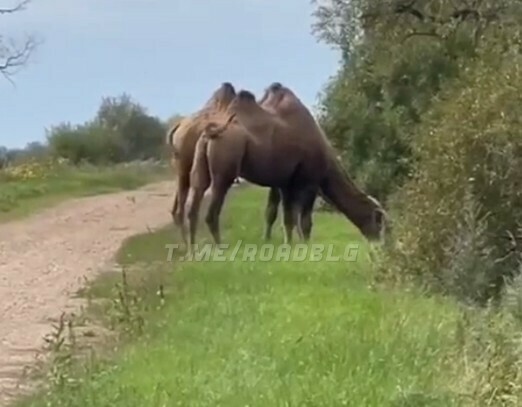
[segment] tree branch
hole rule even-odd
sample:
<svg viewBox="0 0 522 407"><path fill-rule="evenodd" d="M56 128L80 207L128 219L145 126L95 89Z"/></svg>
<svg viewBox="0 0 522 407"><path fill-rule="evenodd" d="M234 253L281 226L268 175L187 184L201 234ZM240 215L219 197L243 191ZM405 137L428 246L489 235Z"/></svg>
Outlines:
<svg viewBox="0 0 522 407"><path fill-rule="evenodd" d="M25 66L37 45L37 41L33 37L29 37L22 46L17 46L11 41L8 42L5 38L0 35L0 74L12 83L13 83L11 76L13 76L19 68ZM13 13L24 10L31 0L20 0L17 5L9 8L0 8L0 15Z"/></svg>
<svg viewBox="0 0 522 407"><path fill-rule="evenodd" d="M0 14L7 14L14 13L18 11L24 10L27 5L31 0L23 0L20 2L15 6L10 8L0 8Z"/></svg>
<svg viewBox="0 0 522 407"><path fill-rule="evenodd" d="M478 10L479 9L469 6L455 9L450 15L444 18L428 14L422 11L416 6L418 0L410 0L407 2L397 2L391 5L391 9L385 10L381 9L373 12L365 13L361 16L362 20L374 19L380 17L392 14L399 15L408 15L414 17L416 20L424 22L428 21L440 24L447 24L454 20L463 21L470 19L477 21L484 18ZM487 17L489 19L497 19L502 8L503 7L496 7L498 8L488 10Z"/></svg>

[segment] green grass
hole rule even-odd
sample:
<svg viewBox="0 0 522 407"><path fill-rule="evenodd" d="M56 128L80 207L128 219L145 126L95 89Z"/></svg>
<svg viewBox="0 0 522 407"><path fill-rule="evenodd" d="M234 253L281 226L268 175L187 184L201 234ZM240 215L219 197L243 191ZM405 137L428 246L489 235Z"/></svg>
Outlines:
<svg viewBox="0 0 522 407"><path fill-rule="evenodd" d="M75 167L68 167L41 179L34 179L19 181L0 181L0 221L10 220L22 217L41 209L55 204L66 199L134 189L150 182L166 178L167 170L158 166L137 166L133 165L125 166L102 167L87 166Z"/></svg>
<svg viewBox="0 0 522 407"><path fill-rule="evenodd" d="M127 339L109 361L95 363L76 376L77 382L56 387L45 397L39 397L23 402L23 406L210 406L391 406L452 406L458 403L451 391L458 378L453 359L458 311L451 303L410 293L374 290L368 287L367 247L347 221L335 214L320 213L315 215L313 242L330 243L336 246L335 253L341 253L346 242L360 242L361 249L356 262L313 262L241 261L242 251L233 262L167 262L165 244L174 241L171 228L130 238L116 256L127 268L131 290L139 295L141 305L135 309L145 318L144 333ZM229 195L222 218L225 240L233 246L238 238L247 243L260 243L266 189L236 189ZM108 296L119 277L108 273L87 290L91 295ZM156 293L160 283L166 288L163 306ZM205 224L200 225L200 240L208 239Z"/></svg>

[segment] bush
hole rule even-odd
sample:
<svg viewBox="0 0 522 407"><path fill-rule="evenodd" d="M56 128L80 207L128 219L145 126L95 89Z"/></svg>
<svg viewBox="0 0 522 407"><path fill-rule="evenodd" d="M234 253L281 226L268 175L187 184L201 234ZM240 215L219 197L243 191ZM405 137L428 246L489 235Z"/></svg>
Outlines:
<svg viewBox="0 0 522 407"><path fill-rule="evenodd" d="M439 99L417 130L412 145L416 161L413 178L391 199L394 216L394 240L387 252L380 271L392 278L420 281L428 287L457 295L461 299L477 301L483 303L490 298L498 298L506 279L511 279L518 271L517 253L520 249L517 225L522 225L522 129L520 115L522 100L522 69L520 56L502 59L499 53L496 58L491 57L468 69L468 76L458 88L449 89Z"/></svg>
<svg viewBox="0 0 522 407"><path fill-rule="evenodd" d="M50 129L47 137L50 150L53 155L69 159L73 163L88 162L94 164L100 164L117 163L134 160L142 160L162 157L166 127L158 118L148 115L143 107L133 101L126 94L118 98L104 98L97 114L93 120L82 125L61 124Z"/></svg>

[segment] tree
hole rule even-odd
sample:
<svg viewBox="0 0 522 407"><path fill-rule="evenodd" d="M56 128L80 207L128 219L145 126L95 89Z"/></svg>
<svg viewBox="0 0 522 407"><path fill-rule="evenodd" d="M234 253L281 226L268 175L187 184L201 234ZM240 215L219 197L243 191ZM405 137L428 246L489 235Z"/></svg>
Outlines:
<svg viewBox="0 0 522 407"><path fill-rule="evenodd" d="M136 102L127 94L123 94L117 97L107 97L102 99L100 106L94 119L82 125L74 126L68 123L61 124L50 129L47 133L47 137L52 154L69 159L73 164L85 161L93 163L114 163L155 158L162 158L166 128L165 124L157 118L147 114L146 109Z"/></svg>
<svg viewBox="0 0 522 407"><path fill-rule="evenodd" d="M20 42L0 34L0 72L4 77L10 81L12 81L11 77L20 69L25 66L37 45L37 41L34 36L30 36L20 43ZM20 2L13 6L2 7L0 4L0 15L7 15L22 11L23 11L31 0L21 0Z"/></svg>
<svg viewBox="0 0 522 407"><path fill-rule="evenodd" d="M368 192L384 200L410 176L413 160L411 145L417 127L444 85L466 74L470 65L494 47L504 47L508 50L516 50L521 38L516 27L520 27L522 2L518 0L483 0L479 2L456 0L320 0L314 0L318 5L315 15L314 33L322 40L342 51L344 57L339 71L325 89L322 96L320 121L328 135L342 152L348 168Z"/></svg>
<svg viewBox="0 0 522 407"><path fill-rule="evenodd" d="M116 131L121 131L133 117L146 115L146 109L138 103L134 101L130 95L124 93L117 97L104 97L102 100L95 119L101 126L109 130Z"/></svg>

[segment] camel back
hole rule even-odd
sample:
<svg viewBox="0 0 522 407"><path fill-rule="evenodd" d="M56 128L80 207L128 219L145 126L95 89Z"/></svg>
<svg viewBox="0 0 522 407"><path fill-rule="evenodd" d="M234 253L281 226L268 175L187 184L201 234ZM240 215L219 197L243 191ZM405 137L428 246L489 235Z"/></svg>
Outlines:
<svg viewBox="0 0 522 407"><path fill-rule="evenodd" d="M206 123L215 118L215 116L223 115L236 94L235 89L232 84L228 82L224 82L212 95L202 108L191 115L178 121L167 133L166 138L166 142L169 146L174 144L174 135L178 130L185 129L189 129L202 123Z"/></svg>

